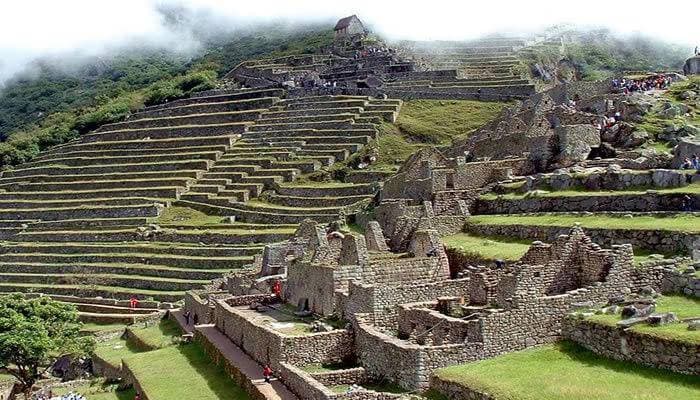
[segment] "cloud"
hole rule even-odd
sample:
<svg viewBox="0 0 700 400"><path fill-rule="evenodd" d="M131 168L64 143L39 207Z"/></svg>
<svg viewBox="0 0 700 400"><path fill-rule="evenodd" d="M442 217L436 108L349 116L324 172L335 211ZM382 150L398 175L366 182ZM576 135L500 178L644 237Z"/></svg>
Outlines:
<svg viewBox="0 0 700 400"><path fill-rule="evenodd" d="M118 47L135 44L186 52L196 50L202 37L217 32L248 28L262 22L328 22L350 14L357 14L377 32L390 38L423 40L444 39L467 39L494 32L530 32L559 23L607 27L618 33L642 33L656 38L682 43L692 48L697 37L697 16L700 11L700 1L676 2L668 10L662 4L659 10L636 0L619 0L615 2L592 0L576 3L547 0L525 2L521 0L502 0L491 2L433 0L429 2L415 3L403 0L356 0L345 2L322 0L260 0L250 1L228 0L21 0L3 2L0 23L0 83L24 68L35 58L51 56L57 59L67 54L90 55L105 54ZM178 10L178 19L168 19L166 10Z"/></svg>

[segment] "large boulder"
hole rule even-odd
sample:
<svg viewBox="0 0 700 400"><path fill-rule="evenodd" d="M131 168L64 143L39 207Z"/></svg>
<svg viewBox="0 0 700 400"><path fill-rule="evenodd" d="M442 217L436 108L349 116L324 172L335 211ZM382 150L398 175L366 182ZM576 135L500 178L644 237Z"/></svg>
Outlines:
<svg viewBox="0 0 700 400"><path fill-rule="evenodd" d="M594 126L585 124L583 125L566 125L555 128L555 133L557 138L559 154L558 153L557 161L560 166L569 166L582 161L586 160L592 148L600 146L601 140L599 130Z"/></svg>

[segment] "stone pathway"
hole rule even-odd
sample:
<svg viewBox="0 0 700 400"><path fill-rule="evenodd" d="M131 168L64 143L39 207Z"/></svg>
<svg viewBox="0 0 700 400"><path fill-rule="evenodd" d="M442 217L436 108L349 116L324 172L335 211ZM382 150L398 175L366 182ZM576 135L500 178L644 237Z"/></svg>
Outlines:
<svg viewBox="0 0 700 400"><path fill-rule="evenodd" d="M184 331L188 333L193 333L196 328L208 341L218 349L220 353L246 377L260 394L267 400L299 400L296 396L288 390L286 386L277 379L273 379L270 384L265 383L262 374L263 366L259 364L246 354L228 338L216 329L214 325L186 325L181 310L175 310L170 313L176 320Z"/></svg>
<svg viewBox="0 0 700 400"><path fill-rule="evenodd" d="M262 374L263 367L251 358L212 325L199 325L195 328L204 335L210 343L214 345L229 362L237 367L265 398L269 400L299 400L296 396L288 390L286 386L277 379L273 379L270 384L265 383Z"/></svg>

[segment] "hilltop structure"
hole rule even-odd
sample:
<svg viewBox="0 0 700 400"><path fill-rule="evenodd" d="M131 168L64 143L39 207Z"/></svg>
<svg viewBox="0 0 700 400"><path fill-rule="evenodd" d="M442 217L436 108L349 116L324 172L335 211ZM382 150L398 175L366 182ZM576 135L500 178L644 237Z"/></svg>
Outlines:
<svg viewBox="0 0 700 400"><path fill-rule="evenodd" d="M336 40L341 39L346 39L346 38L358 35L365 35L367 32L363 24L360 20L356 15L352 15L341 19L337 22L334 28L334 34Z"/></svg>

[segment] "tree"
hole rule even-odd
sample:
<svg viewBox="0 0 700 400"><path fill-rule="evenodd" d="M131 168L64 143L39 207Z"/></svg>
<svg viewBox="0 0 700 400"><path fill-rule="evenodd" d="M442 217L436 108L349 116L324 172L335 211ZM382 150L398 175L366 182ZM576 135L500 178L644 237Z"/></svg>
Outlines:
<svg viewBox="0 0 700 400"><path fill-rule="evenodd" d="M76 309L73 305L58 302L46 297L27 299L18 293L0 297L0 370L13 375L18 381L21 390L27 397L38 378L49 368L57 358L68 355L78 356L88 354L94 346L93 338L80 336L79 331L82 325L79 321Z"/></svg>

